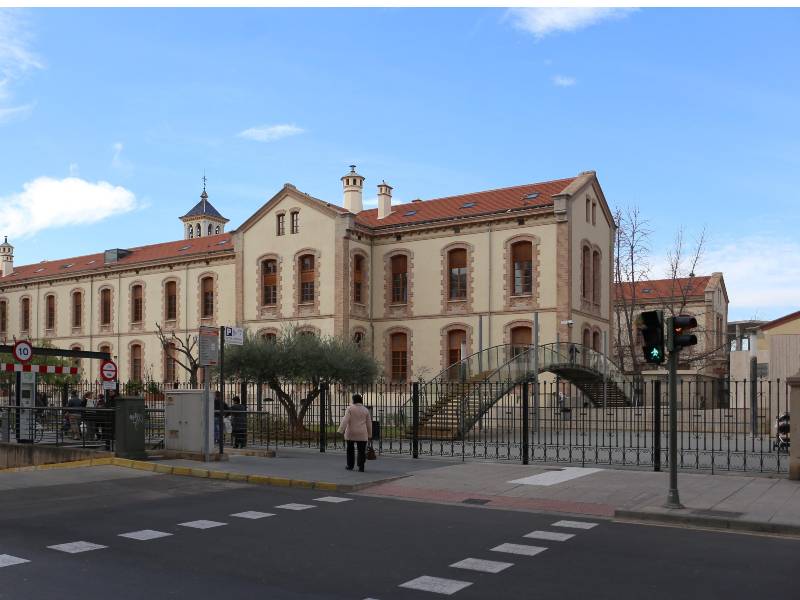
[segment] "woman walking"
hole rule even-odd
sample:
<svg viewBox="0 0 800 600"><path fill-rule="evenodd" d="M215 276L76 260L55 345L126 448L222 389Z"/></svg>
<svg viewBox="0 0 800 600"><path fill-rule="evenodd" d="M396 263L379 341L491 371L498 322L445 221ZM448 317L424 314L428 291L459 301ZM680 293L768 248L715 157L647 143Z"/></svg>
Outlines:
<svg viewBox="0 0 800 600"><path fill-rule="evenodd" d="M370 413L363 405L362 395L354 394L352 398L352 405L347 408L341 422L338 432L344 434L347 450L347 469L352 471L356 463L355 452L357 447L357 463L359 472L363 472L366 458L366 442L372 438L372 425Z"/></svg>

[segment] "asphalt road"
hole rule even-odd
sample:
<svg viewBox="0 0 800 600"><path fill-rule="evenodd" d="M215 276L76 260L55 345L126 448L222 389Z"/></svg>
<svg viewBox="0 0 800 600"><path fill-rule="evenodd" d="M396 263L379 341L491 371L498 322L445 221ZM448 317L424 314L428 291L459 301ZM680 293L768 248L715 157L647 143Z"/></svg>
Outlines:
<svg viewBox="0 0 800 600"><path fill-rule="evenodd" d="M0 595L4 599L215 599L231 597L269 599L419 599L444 597L437 593L399 586L405 584L460 589L451 595L460 600L483 598L611 598L618 599L754 598L792 588L790 581L800 548L799 540L617 523L602 520L383 499L299 489L262 487L162 475L117 474L115 479L23 488L0 491L0 566ZM531 556L491 550L504 543L547 549ZM73 554L48 547L84 541L105 547ZM467 566L502 568L494 563L512 563L495 574L449 566L465 559L479 559ZM170 535L141 541L119 535L150 530ZM563 541L523 537L537 531L574 536ZM564 519L596 525L584 530L555 524ZM180 525L200 520L225 524L203 529ZM233 515L247 511L275 514L255 520ZM280 507L291 502L312 507L300 511ZM325 495L348 499L343 502L320 501ZM417 580L425 576L443 580Z"/></svg>

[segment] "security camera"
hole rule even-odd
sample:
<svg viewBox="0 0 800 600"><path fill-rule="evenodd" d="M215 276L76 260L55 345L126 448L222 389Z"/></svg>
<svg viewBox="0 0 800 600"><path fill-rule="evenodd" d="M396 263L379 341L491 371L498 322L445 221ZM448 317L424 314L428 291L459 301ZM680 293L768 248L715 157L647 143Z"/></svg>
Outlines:
<svg viewBox="0 0 800 600"><path fill-rule="evenodd" d="M564 320L560 321L560 324L570 326L570 327L574 325L574 321L572 320Z"/></svg>

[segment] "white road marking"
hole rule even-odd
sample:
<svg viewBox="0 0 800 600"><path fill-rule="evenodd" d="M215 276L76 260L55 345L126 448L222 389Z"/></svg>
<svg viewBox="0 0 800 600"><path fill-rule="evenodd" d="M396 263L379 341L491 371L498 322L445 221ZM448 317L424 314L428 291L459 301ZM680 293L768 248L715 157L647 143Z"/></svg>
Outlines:
<svg viewBox="0 0 800 600"><path fill-rule="evenodd" d="M311 505L295 503L290 503L278 506L275 508L290 510L299 511L308 509L315 508L315 506Z"/></svg>
<svg viewBox="0 0 800 600"><path fill-rule="evenodd" d="M422 576L399 585L399 587L442 594L445 595L451 595L471 585L473 582L469 582L428 576Z"/></svg>
<svg viewBox="0 0 800 600"><path fill-rule="evenodd" d="M583 522L566 520L562 520L552 524L553 526L587 530L595 527L598 523L588 522Z"/></svg>
<svg viewBox="0 0 800 600"><path fill-rule="evenodd" d="M529 556L534 556L548 549L543 547L509 543L505 543L491 549L492 551Z"/></svg>
<svg viewBox="0 0 800 600"><path fill-rule="evenodd" d="M336 503L340 503L347 502L353 500L350 498L345 498L339 497L327 496L325 497L317 498L313 500L319 502Z"/></svg>
<svg viewBox="0 0 800 600"><path fill-rule="evenodd" d="M557 471L551 471L511 481L509 483L525 485L544 486L551 486L601 471L603 469L574 467L565 467L561 470Z"/></svg>
<svg viewBox="0 0 800 600"><path fill-rule="evenodd" d="M450 567L477 571L487 573L496 574L514 565L512 563L495 561L472 558L467 558L458 562L451 564Z"/></svg>
<svg viewBox="0 0 800 600"><path fill-rule="evenodd" d="M536 530L525 535L523 537L527 538L561 542L566 541L575 536L575 534L571 534L565 533Z"/></svg>
<svg viewBox="0 0 800 600"><path fill-rule="evenodd" d="M246 511L242 512L236 513L230 515L230 516L239 518L250 519L259 519L274 516L276 515L273 513L268 513L256 511Z"/></svg>
<svg viewBox="0 0 800 600"><path fill-rule="evenodd" d="M21 558L6 554L0 554L0 568L5 567L12 566L16 565L30 562L29 560Z"/></svg>
<svg viewBox="0 0 800 600"><path fill-rule="evenodd" d="M107 548L107 546L97 544L84 541L73 542L49 546L47 548L72 554L85 552L100 549Z"/></svg>
<svg viewBox="0 0 800 600"><path fill-rule="evenodd" d="M120 534L118 536L136 540L144 541L166 537L173 535L174 534L155 530L146 529L137 531Z"/></svg>
<svg viewBox="0 0 800 600"><path fill-rule="evenodd" d="M209 520L198 520L177 524L180 526L198 529L208 529L212 528L226 525L226 523L213 521Z"/></svg>

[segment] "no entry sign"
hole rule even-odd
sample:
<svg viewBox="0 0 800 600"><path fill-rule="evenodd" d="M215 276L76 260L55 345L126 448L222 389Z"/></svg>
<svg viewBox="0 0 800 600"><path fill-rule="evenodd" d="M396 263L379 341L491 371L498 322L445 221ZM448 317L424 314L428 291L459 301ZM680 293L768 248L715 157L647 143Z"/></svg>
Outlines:
<svg viewBox="0 0 800 600"><path fill-rule="evenodd" d="M107 360L102 362L100 368L100 372L101 378L105 381L112 381L116 380L117 376L117 366L112 360Z"/></svg>
<svg viewBox="0 0 800 600"><path fill-rule="evenodd" d="M14 348L14 357L19 361L23 363L29 361L32 357L33 353L33 349L31 343L24 340L20 340L15 343Z"/></svg>

